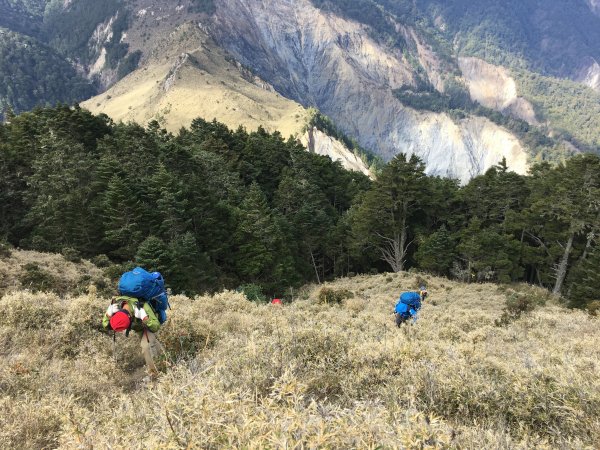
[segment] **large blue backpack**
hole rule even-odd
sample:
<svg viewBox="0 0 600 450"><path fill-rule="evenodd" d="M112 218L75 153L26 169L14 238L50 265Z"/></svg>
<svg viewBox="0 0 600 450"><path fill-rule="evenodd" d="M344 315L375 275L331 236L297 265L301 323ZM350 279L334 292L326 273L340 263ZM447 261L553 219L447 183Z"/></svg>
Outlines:
<svg viewBox="0 0 600 450"><path fill-rule="evenodd" d="M168 298L165 288L163 276L158 272L151 273L140 267L136 267L131 271L125 272L121 277L119 281L118 288L121 295L137 298L150 304L157 315L158 320L162 325L167 319L166 311L169 306Z"/></svg>
<svg viewBox="0 0 600 450"><path fill-rule="evenodd" d="M400 302L409 306L410 306L416 310L420 309L421 307L421 297L419 293L415 292L405 292L401 294L400 298Z"/></svg>

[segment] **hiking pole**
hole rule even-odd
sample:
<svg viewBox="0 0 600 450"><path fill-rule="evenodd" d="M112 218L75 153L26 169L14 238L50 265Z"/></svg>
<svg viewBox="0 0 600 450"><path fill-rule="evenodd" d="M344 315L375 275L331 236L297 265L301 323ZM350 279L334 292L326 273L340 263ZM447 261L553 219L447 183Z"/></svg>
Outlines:
<svg viewBox="0 0 600 450"><path fill-rule="evenodd" d="M113 357L116 365L118 362L116 351L116 332L117 331L113 330ZM111 305L115 304L114 303L114 299L115 298L111 299Z"/></svg>

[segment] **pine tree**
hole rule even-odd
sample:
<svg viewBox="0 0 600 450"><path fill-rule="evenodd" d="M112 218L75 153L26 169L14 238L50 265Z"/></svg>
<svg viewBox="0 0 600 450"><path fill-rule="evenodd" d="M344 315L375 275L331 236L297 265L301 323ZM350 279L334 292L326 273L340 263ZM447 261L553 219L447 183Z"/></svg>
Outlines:
<svg viewBox="0 0 600 450"><path fill-rule="evenodd" d="M428 196L428 183L424 171L425 167L422 161L414 154L409 159L403 154L399 154L386 166L353 215L353 233L360 247L374 247L382 259L396 272L404 270L408 250L414 230L412 220L418 217L422 212L423 199Z"/></svg>
<svg viewBox="0 0 600 450"><path fill-rule="evenodd" d="M214 289L217 284L216 268L209 258L207 254L200 251L196 240L192 233L187 232L177 238L169 244L169 266L167 272L169 285L177 292L184 292L191 295Z"/></svg>
<svg viewBox="0 0 600 450"><path fill-rule="evenodd" d="M155 236L149 236L138 246L135 256L135 263L140 266L151 272L158 271L168 278L170 271L171 262L168 247L161 239Z"/></svg>
<svg viewBox="0 0 600 450"><path fill-rule="evenodd" d="M109 246L113 255L124 260L131 259L134 255L145 234L142 224L145 209L137 191L124 179L115 175L108 184L107 189L102 198L102 212L105 224L105 241Z"/></svg>
<svg viewBox="0 0 600 450"><path fill-rule="evenodd" d="M428 236L423 238L418 247L415 258L420 268L426 271L432 272L443 276L448 275L456 256L456 245L455 238L449 233L443 224L440 229Z"/></svg>
<svg viewBox="0 0 600 450"><path fill-rule="evenodd" d="M264 194L257 183L252 183L245 198L241 204L238 219L238 225L234 237L239 249L236 256L236 268L241 279L247 282L264 285L271 287L278 282L277 276L283 273L290 262L284 243L283 236L278 222L271 212Z"/></svg>

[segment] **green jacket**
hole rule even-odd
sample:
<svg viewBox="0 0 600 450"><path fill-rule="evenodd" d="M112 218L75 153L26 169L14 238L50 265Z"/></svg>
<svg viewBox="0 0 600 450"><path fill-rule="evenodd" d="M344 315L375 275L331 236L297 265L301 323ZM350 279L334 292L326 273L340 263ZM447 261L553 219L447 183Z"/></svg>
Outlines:
<svg viewBox="0 0 600 450"><path fill-rule="evenodd" d="M133 321L131 329L138 332L142 332L144 330L144 326L141 320L133 317L134 306L138 303L138 299L125 296L120 296L115 298L115 302L120 303L125 302L129 305L129 309L131 312ZM146 328L155 334L160 328L160 323L151 307L148 303L144 303L144 309L148 316L148 318L144 323ZM105 313L104 315L102 324L105 329L110 329L110 319Z"/></svg>

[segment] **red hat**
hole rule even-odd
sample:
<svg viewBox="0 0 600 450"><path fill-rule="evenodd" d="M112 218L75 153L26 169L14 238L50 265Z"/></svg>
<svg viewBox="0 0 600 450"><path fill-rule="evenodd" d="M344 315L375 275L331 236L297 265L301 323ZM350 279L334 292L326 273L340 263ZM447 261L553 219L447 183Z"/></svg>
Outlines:
<svg viewBox="0 0 600 450"><path fill-rule="evenodd" d="M282 303L281 299L280 299L277 298L273 299L271 303L273 304L277 304L282 305Z"/></svg>
<svg viewBox="0 0 600 450"><path fill-rule="evenodd" d="M126 312L122 311L117 311L110 319L110 325L112 329L116 332L121 332L126 330L129 328L131 321L130 316Z"/></svg>

